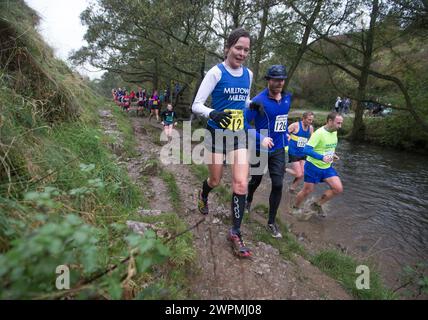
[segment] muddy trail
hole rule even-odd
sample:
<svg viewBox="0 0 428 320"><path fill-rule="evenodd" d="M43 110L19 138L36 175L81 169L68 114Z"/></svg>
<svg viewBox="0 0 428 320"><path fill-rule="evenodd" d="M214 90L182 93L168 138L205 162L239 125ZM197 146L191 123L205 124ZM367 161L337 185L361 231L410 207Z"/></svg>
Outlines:
<svg viewBox="0 0 428 320"><path fill-rule="evenodd" d="M323 273L299 255L295 255L291 261L283 258L278 250L269 244L256 240L251 230L243 223L242 230L246 243L253 251L252 259L242 259L235 256L226 237L230 224L230 205L224 205L218 195L212 191L209 200L210 214L204 218L196 208L196 195L202 183L192 173L188 164L163 165L160 159L161 149L167 142L159 142L162 126L154 121L150 122L145 118L131 117L135 137L138 142L138 156L125 161L131 178L139 185L149 202L151 211L146 210L141 212L174 212L166 186L158 175L161 170L173 174L180 192L180 209L176 214L190 227L196 226L190 231L193 235L193 242L197 256L190 272L190 286L191 296L197 299L336 299L353 299L350 295L334 280ZM266 220L256 213L252 213L250 219L264 225ZM104 121L115 121L110 117L104 117ZM226 167L225 172L231 169Z"/></svg>

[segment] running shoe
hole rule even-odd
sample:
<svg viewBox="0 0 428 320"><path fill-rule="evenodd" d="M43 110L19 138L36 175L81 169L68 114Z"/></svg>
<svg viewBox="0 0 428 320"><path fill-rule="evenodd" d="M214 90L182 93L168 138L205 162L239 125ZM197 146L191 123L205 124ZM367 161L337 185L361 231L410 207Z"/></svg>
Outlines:
<svg viewBox="0 0 428 320"><path fill-rule="evenodd" d="M278 226L274 223L275 224L268 224L267 227L271 234L273 238L282 238L282 234L279 231L279 230Z"/></svg>
<svg viewBox="0 0 428 320"><path fill-rule="evenodd" d="M198 208L201 214L206 215L208 215L209 212L208 207L208 198L204 198L202 195L202 193L200 190L198 197Z"/></svg>
<svg viewBox="0 0 428 320"><path fill-rule="evenodd" d="M326 217L326 214L322 208L318 203L314 202L310 205L310 209L314 211L318 215L322 217Z"/></svg>
<svg viewBox="0 0 428 320"><path fill-rule="evenodd" d="M235 232L232 230L230 230L227 237L230 242L231 242L232 248L235 254L240 257L250 257L251 255L251 251L245 245L240 232Z"/></svg>

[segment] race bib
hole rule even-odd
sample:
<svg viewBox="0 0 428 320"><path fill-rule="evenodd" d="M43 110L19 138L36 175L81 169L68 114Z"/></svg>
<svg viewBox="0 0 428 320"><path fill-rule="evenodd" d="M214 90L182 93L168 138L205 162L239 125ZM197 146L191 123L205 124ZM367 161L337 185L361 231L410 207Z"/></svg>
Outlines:
<svg viewBox="0 0 428 320"><path fill-rule="evenodd" d="M244 128L244 119L243 110L225 109L224 112L229 113L231 116L231 121L228 127L226 128L232 131L236 131L241 130Z"/></svg>
<svg viewBox="0 0 428 320"><path fill-rule="evenodd" d="M325 156L329 156L333 157L335 153L334 150L329 150L331 151L327 151L324 155Z"/></svg>
<svg viewBox="0 0 428 320"><path fill-rule="evenodd" d="M297 147L301 148L305 147L306 143L307 143L308 139L304 137L298 137L297 143Z"/></svg>
<svg viewBox="0 0 428 320"><path fill-rule="evenodd" d="M287 123L288 115L278 115L276 118L274 130L276 132L285 132L287 129Z"/></svg>
<svg viewBox="0 0 428 320"><path fill-rule="evenodd" d="M157 106L158 105L158 101L157 100L153 100L153 105Z"/></svg>

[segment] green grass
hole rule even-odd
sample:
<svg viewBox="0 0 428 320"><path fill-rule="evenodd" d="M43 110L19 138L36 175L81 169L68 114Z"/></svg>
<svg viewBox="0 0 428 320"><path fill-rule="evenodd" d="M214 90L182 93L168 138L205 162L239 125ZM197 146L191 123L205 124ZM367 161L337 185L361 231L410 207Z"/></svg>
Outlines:
<svg viewBox="0 0 428 320"><path fill-rule="evenodd" d="M160 176L166 185L172 206L176 211L180 211L182 207L181 202L180 189L177 184L175 178L173 174L164 169L162 169L160 173Z"/></svg>
<svg viewBox="0 0 428 320"><path fill-rule="evenodd" d="M253 233L256 240L262 242L267 243L278 249L282 257L287 260L293 261L293 256L297 254L305 258L308 258L308 254L302 245L298 243L294 236L289 231L285 225L278 219L275 220L281 233L283 238L278 239L272 237L266 226L268 216L268 207L263 204L259 204L252 209L250 215L259 214L256 212L262 212L262 215L266 222L265 224L261 224L253 219L250 219L249 215L244 216L245 223L250 227Z"/></svg>
<svg viewBox="0 0 428 320"><path fill-rule="evenodd" d="M166 267L161 270L161 276L154 279L153 284L149 290L143 290L139 296L140 299L182 299L197 298L190 292L189 285L191 279L188 271L189 271L195 262L196 254L193 243L193 236L191 232L187 232L166 243L171 253ZM173 237L185 231L188 227L184 221L179 218L177 214L168 213L153 217L144 217L143 221L147 223L158 223L163 228L167 230L171 237Z"/></svg>
<svg viewBox="0 0 428 320"><path fill-rule="evenodd" d="M0 175L0 257L12 250L17 250L16 244L25 240L30 234L38 232L43 225L55 225L71 214L79 216L86 224L95 228L97 235L97 267L101 270L109 265L117 263L130 248L124 238L129 232L116 227L125 225L127 219L137 219L136 208L146 202L138 188L131 182L125 169L116 164L106 143L110 139L104 135L99 123L97 107L107 102L85 91L78 98L84 106L79 120L58 122L54 124L48 123L40 117L33 105L31 98L23 97L1 86L0 95L2 120L0 139L2 144L8 146L6 150L0 148L2 158L7 151L7 162L0 164L11 174ZM8 292L15 297L25 297L27 291L34 295L40 290L40 294L47 294L47 290L41 290L35 277L32 282L18 290L12 289ZM42 260L27 264L23 255L21 267L28 271L34 268L47 268L51 260ZM33 200L25 199L30 192L39 195ZM86 236L76 229L74 235L81 237ZM74 252L67 249L60 254L68 255ZM35 251L28 249L26 254L38 255ZM43 272L37 272L41 279L45 276ZM73 250L78 255L80 247ZM118 126L118 131L122 130L124 126ZM54 188L55 192L45 192ZM52 234L53 243L56 235Z"/></svg>
<svg viewBox="0 0 428 320"><path fill-rule="evenodd" d="M229 191L223 184L218 185L213 191L215 193L219 196L220 202L221 200L222 204L226 205L230 204L232 198L232 194L230 189Z"/></svg>
<svg viewBox="0 0 428 320"><path fill-rule="evenodd" d="M0 39L1 48L10 39L15 39L13 46L6 45L1 55L0 84L0 276L1 297L25 298L40 297L52 298L59 293L54 286L53 273L59 262L73 265L71 287L119 262L130 253L131 249L137 248L142 252L136 260L148 268L162 268L161 261L168 253L156 238L144 238L131 234L125 224L128 219L138 220L136 208L147 207L147 202L142 195L140 189L131 182L126 170L117 164L114 156L108 146L115 139L105 135L100 125L98 109L110 102L99 97L61 61L54 58L53 52L41 39L34 28L37 15L22 1L0 2L1 15L7 17L4 37ZM81 292L73 298L120 298L122 277L127 274L128 264L120 264L115 271L91 283L87 293ZM130 157L135 155L136 142L129 117L113 107L114 120L117 124L117 129L124 138L122 155ZM175 250L170 256L169 263L178 267L172 278L180 279L179 269L192 258L192 248L187 234L168 244ZM148 272L142 271L132 279L136 282L137 291L141 291ZM182 230L186 226L172 218L168 218L174 230ZM171 287L180 287L178 279Z"/></svg>
<svg viewBox="0 0 428 320"><path fill-rule="evenodd" d="M359 274L356 273L357 266L366 264L364 263L360 263L351 257L334 250L324 250L313 256L310 260L312 264L313 264L328 275L339 282L351 295L357 299L370 300L392 299L396 298L392 291L384 287L378 273L374 268L369 266L370 270L370 289L357 289L355 282Z"/></svg>
<svg viewBox="0 0 428 320"><path fill-rule="evenodd" d="M123 147L125 151L125 155L128 157L134 157L137 155L136 146L137 148L137 143L129 114L123 112L115 105L110 108L114 117L114 121L117 123L118 129L122 134L124 139L124 143Z"/></svg>
<svg viewBox="0 0 428 320"><path fill-rule="evenodd" d="M209 174L209 172L207 166L205 165L192 164L191 166L190 164L190 169L192 173L197 179L197 180L201 181L201 182L208 178Z"/></svg>

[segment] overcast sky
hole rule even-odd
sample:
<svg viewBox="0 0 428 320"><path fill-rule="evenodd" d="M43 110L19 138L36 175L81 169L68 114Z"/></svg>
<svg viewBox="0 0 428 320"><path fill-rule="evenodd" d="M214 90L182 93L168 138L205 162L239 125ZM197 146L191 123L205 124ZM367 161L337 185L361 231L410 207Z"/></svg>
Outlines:
<svg viewBox="0 0 428 320"><path fill-rule="evenodd" d="M81 23L79 17L82 11L88 7L89 0L25 0L28 5L37 11L42 19L38 28L38 30L42 35L45 40L54 50L57 57L66 60L72 50L76 50L86 44L83 39L86 29ZM79 69L80 72L87 75L92 79L100 77L103 72L93 72L97 69L91 68L91 72L83 69Z"/></svg>

